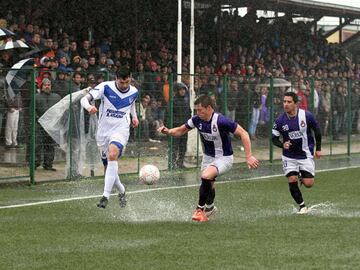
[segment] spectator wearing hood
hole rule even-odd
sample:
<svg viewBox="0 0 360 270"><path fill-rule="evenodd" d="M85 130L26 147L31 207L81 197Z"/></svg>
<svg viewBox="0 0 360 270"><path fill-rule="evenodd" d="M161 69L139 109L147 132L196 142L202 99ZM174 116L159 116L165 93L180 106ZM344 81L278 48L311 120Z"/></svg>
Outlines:
<svg viewBox="0 0 360 270"><path fill-rule="evenodd" d="M176 83L174 86L174 91L175 93L173 105L173 126L180 126L184 124L191 116L191 110L189 102L187 98L187 94L188 90L187 86L183 83ZM185 168L184 163L185 156L187 148L187 142L188 136L186 134L180 137L174 137L173 141L172 164L173 168Z"/></svg>
<svg viewBox="0 0 360 270"><path fill-rule="evenodd" d="M69 65L66 54L62 52L59 52L57 55L58 63L59 63L57 71L67 72L65 73L74 71L73 70Z"/></svg>

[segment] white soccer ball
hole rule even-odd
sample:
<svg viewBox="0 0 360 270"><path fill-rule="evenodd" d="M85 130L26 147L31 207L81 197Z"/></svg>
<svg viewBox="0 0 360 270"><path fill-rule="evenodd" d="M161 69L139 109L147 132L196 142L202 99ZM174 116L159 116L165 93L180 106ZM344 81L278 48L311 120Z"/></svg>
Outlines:
<svg viewBox="0 0 360 270"><path fill-rule="evenodd" d="M160 172L158 168L156 166L152 165L146 165L142 167L139 173L139 175L140 181L144 183L144 184L151 185L155 183L159 180L160 176Z"/></svg>

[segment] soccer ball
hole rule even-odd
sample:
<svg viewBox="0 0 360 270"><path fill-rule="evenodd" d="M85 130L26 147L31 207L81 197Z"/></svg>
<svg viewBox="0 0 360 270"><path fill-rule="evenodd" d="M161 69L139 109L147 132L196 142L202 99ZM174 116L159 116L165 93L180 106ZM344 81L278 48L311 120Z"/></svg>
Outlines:
<svg viewBox="0 0 360 270"><path fill-rule="evenodd" d="M139 173L139 177L141 182L148 185L151 185L155 183L159 180L160 176L160 172L158 168L156 166L152 165L146 165L142 167Z"/></svg>

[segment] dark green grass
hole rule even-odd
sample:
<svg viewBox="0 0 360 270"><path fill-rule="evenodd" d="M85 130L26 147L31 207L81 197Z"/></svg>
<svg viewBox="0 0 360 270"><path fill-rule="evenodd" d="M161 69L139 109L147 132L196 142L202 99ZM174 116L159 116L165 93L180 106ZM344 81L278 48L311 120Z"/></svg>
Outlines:
<svg viewBox="0 0 360 270"><path fill-rule="evenodd" d="M359 196L360 182L358 178L360 169L339 170L317 174L316 185L311 189L302 189L304 197L309 206L314 206L313 210L307 217L294 214L295 208L289 193L285 177L279 177L263 180L217 184L217 205L220 210L210 222L204 224L192 223L190 219L197 197L197 187L191 187L140 193L128 192L129 205L124 209L120 209L115 196L111 197L108 209L100 210L95 207L98 198L80 200L35 206L7 209L0 209L0 269L358 269L360 262L360 207ZM4 205L10 201L23 203L27 201L46 199L98 193L101 188L100 181L78 184L69 184L65 187L61 183L32 187L9 188L0 192L0 202ZM135 190L142 186L133 185L130 189ZM2 196L9 192L12 196Z"/></svg>

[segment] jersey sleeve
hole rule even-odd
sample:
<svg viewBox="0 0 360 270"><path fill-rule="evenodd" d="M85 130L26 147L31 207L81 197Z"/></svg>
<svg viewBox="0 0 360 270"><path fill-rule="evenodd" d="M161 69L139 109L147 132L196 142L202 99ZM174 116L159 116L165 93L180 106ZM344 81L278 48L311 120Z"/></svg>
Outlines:
<svg viewBox="0 0 360 270"><path fill-rule="evenodd" d="M185 124L186 128L191 129L195 128L196 116L191 117L193 118L188 119L186 123Z"/></svg>
<svg viewBox="0 0 360 270"><path fill-rule="evenodd" d="M103 82L96 86L88 92L92 96L93 100L97 100L102 98L104 94L104 89L105 83Z"/></svg>
<svg viewBox="0 0 360 270"><path fill-rule="evenodd" d="M273 125L272 130L272 137L280 137L280 124L278 119L276 119Z"/></svg>
<svg viewBox="0 0 360 270"><path fill-rule="evenodd" d="M228 132L234 133L237 127L237 123L229 119L222 115L220 115L218 121L219 128L220 128Z"/></svg>
<svg viewBox="0 0 360 270"><path fill-rule="evenodd" d="M314 116L311 112L307 111L306 112L306 120L308 124L308 128L309 127L314 130L321 128L319 126L319 125Z"/></svg>

